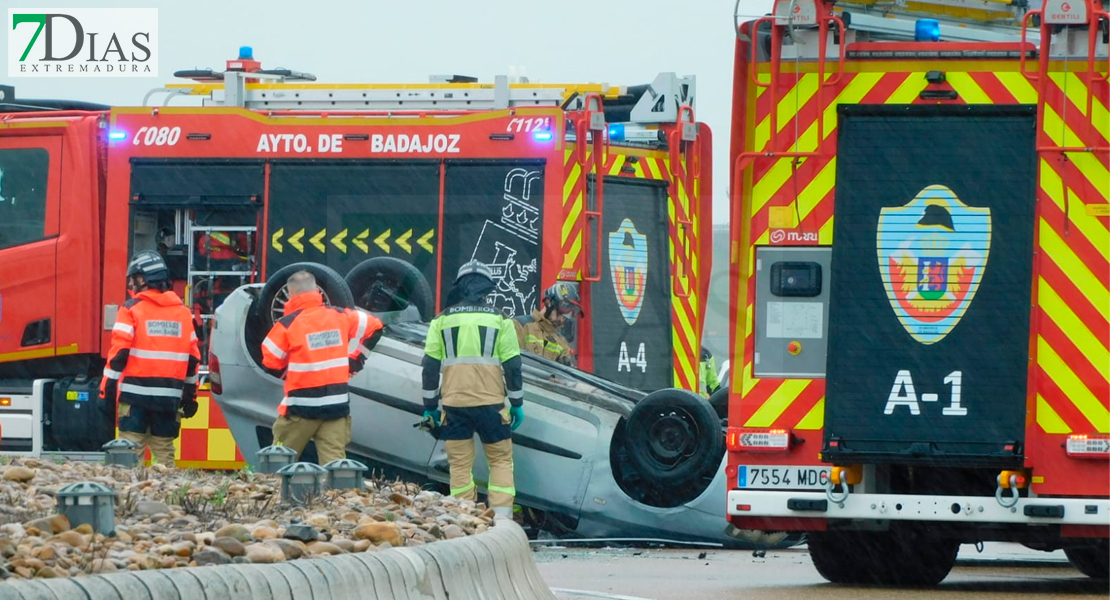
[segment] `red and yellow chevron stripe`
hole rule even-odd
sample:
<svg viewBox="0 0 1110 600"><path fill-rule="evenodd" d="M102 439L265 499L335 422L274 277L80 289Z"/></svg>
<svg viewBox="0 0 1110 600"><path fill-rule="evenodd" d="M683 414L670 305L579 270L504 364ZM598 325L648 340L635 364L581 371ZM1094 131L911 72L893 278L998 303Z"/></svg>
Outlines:
<svg viewBox="0 0 1110 600"><path fill-rule="evenodd" d="M1037 212L1033 326L1031 349L1029 438L1040 440L1046 451L1030 456L1038 470L1061 465L1040 456L1065 457L1059 446L1063 435L1073 432L1110 432L1110 194L1110 160L1105 152L1041 153ZM825 157L757 159L747 168L742 189L746 210L741 217L748 234L746 248L734 247L733 261L745 260L741 273L753 273L755 246L767 244L772 228L794 228L819 234L817 244L831 244L835 182L837 103L896 104L920 103L919 93L928 85L924 74L930 70L946 71L948 84L959 94L959 102L973 104L1038 104L1038 83L1019 72L1017 61L881 62L849 62L841 81L818 92L818 77L814 64L802 64L799 74L783 73L776 106L765 88L750 86L745 121L747 151L818 152ZM787 427L806 432L822 428L824 380L755 379L751 376L754 347L752 320L754 277L737 289L735 355L745 366L732 372L732 389L742 390L741 421L746 427ZM1106 82L1087 83L1084 64L1052 64L1044 82L1043 147L1107 147L1110 128L1110 91ZM1043 476L1034 478L1042 493L1064 493L1077 489ZM777 128L772 136L770 110L777 111ZM807 460L816 459L817 447L806 448ZM822 119L823 135L819 141L817 118ZM1094 95L1088 115L1088 93Z"/></svg>
<svg viewBox="0 0 1110 600"><path fill-rule="evenodd" d="M701 210L694 206L690 195L681 181L672 181L669 156L664 152L612 147L607 151L601 172L611 176L635 178L669 182L671 191L668 205L670 246L670 272L674 274L679 267L677 249L688 248L690 271L682 281L685 287L683 293L672 289L672 325L674 386L696 391L700 352L700 334L703 328L699 273ZM563 198L564 218L562 232L563 270L581 273L583 243L585 232L583 214L586 204L586 176L575 157L575 149L573 145L565 151L564 162L565 181ZM681 210L692 222L691 228L680 227L676 215L676 210Z"/></svg>

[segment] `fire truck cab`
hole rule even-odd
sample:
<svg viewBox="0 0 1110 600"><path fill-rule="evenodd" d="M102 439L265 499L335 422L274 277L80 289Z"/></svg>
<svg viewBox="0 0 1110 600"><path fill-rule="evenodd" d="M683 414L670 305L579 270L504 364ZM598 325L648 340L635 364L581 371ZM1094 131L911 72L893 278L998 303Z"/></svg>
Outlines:
<svg viewBox="0 0 1110 600"><path fill-rule="evenodd" d="M114 403L98 402L96 391L117 308L126 300L124 273L129 256L145 248L160 251L171 268L175 289L193 311L208 374L207 336L216 306L234 289L302 268L313 270L330 302L379 312L413 307L428 320L442 307L458 266L474 257L490 264L497 280L496 304L514 318L533 311L544 289L558 280L578 283L586 314L569 332L579 368L638 389L696 388L700 339L708 279L711 182L711 131L694 119L695 79L664 72L648 85L541 84L500 76L491 84L460 76L433 77L427 84L326 84L303 72L263 68L248 46L221 71L193 70L174 73L187 81L152 90L140 106L112 107L73 102L20 99L6 86L0 105L0 452L95 451L114 437ZM244 464L216 405L203 393L198 416L183 422L178 465L226 469ZM264 324L279 316L285 299L280 289L265 303Z"/></svg>
<svg viewBox="0 0 1110 600"><path fill-rule="evenodd" d="M934 585L948 576L961 543L1012 540L1043 551L1061 549L1084 574L1106 578L1110 559L1110 371L1110 203L1110 92L1107 82L1110 17L1105 0L1047 0L1028 7L1023 3L946 0L889 3L866 0L777 0L772 13L737 26L732 163L732 336L730 353L727 519L737 529L806 532L813 565L828 580L841 583Z"/></svg>

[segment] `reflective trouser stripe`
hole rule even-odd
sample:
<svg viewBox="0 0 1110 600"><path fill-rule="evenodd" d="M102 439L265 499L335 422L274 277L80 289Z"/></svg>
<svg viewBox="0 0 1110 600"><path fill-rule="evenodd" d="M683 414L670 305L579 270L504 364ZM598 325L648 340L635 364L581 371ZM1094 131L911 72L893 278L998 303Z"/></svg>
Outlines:
<svg viewBox="0 0 1110 600"><path fill-rule="evenodd" d="M492 485L488 485L488 492L500 492L512 496L516 496L516 491L515 487L504 487Z"/></svg>
<svg viewBox="0 0 1110 600"><path fill-rule="evenodd" d="M450 496L457 496L465 493L471 490L475 489L476 485L471 474L471 479L468 485L461 488L450 488Z"/></svg>

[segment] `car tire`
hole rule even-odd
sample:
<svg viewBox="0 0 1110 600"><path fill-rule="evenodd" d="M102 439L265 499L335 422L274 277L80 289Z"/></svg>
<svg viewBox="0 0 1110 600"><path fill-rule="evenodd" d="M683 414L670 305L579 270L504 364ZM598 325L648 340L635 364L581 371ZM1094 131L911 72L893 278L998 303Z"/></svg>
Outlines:
<svg viewBox="0 0 1110 600"><path fill-rule="evenodd" d="M628 418L626 429L626 441L629 460L641 475L657 488L688 485L711 470L719 467L724 451L724 439L717 414L705 399L689 391L677 389L664 389L651 393L636 404Z"/></svg>
<svg viewBox="0 0 1110 600"><path fill-rule="evenodd" d="M344 280L336 271L325 265L308 262L300 262L291 264L270 275L261 291L255 306L257 321L268 332L275 322L281 318L285 302L289 299L287 285L287 280L293 273L303 270L307 271L315 277L318 290L323 296L326 305L345 308L352 308L356 305L350 289Z"/></svg>
<svg viewBox="0 0 1110 600"><path fill-rule="evenodd" d="M357 306L371 312L387 312L403 310L409 306L417 307L422 320L429 321L434 317L434 298L428 282L421 271L411 264L403 260L391 257L376 257L361 262L348 273L345 279Z"/></svg>

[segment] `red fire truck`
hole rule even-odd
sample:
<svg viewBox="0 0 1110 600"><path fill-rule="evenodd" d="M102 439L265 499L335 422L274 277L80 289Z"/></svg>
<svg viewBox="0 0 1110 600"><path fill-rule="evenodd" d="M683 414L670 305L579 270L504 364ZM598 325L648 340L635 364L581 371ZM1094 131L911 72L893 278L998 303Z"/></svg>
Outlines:
<svg viewBox="0 0 1110 600"><path fill-rule="evenodd" d="M347 285L356 304L377 311L415 306L427 319L440 309L458 266L474 257L490 264L497 280L497 304L517 317L534 309L544 288L559 280L578 282L586 312L572 332L578 367L638 389L695 388L710 261L711 131L694 118L695 79L664 72L648 85L539 84L499 77L491 84L460 76L433 77L428 84L323 84L304 72L264 69L246 46L225 69L175 72L186 81L153 90L139 107L107 107L74 102L17 99L9 86L0 93L0 302L0 451L38 454L45 451L92 452L114 437L114 408L97 402L96 390L117 308L126 298L124 271L130 254L154 248L166 257L179 293L192 308L203 345L214 309L228 292L296 263L310 264L324 285ZM244 463L217 408L203 393L199 414L183 423L179 466L232 469Z"/></svg>
<svg viewBox="0 0 1110 600"><path fill-rule="evenodd" d="M814 566L830 582L934 585L950 573L960 544L1001 539L1046 551L1060 549L1086 575L1106 578L1110 556L1110 384L1110 234L1107 54L1110 19L1105 0L1049 0L1029 11L1023 3L941 0L894 4L869 0L777 0L772 14L739 24L735 58L732 159L731 354L727 474L727 519L737 529L806 532Z"/></svg>

